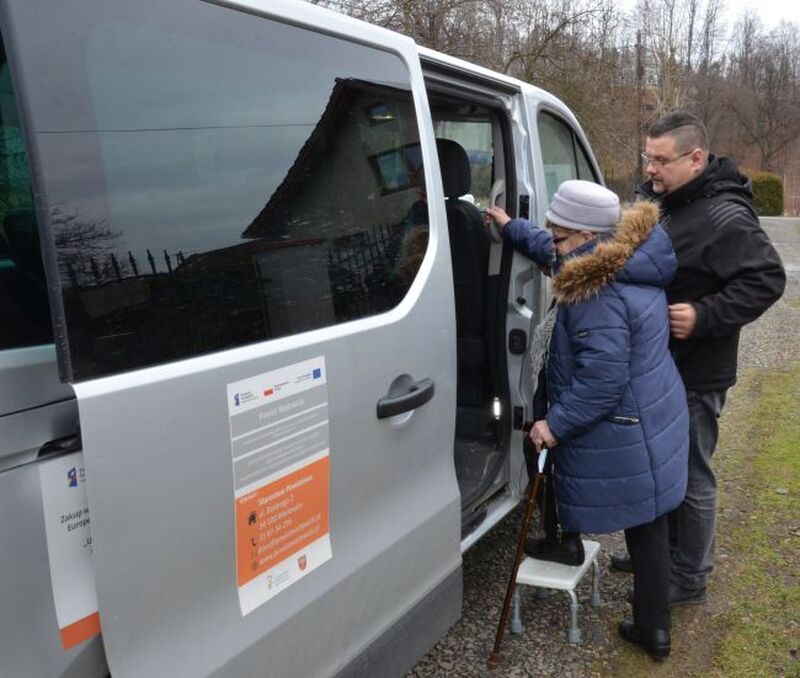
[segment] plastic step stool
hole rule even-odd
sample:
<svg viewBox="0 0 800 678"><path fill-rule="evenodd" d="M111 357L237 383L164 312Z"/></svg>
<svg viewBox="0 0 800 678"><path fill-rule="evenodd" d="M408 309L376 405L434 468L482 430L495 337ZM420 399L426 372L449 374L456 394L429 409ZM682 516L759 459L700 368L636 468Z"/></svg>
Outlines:
<svg viewBox="0 0 800 678"><path fill-rule="evenodd" d="M521 610L520 585L534 586L538 589L552 589L565 591L570 597L571 624L567 634L570 643L581 643L582 639L578 624L578 601L574 590L591 566L593 570L593 586L591 604L595 607L600 607L599 580L599 570L597 559L600 549L600 543L583 539L585 555L584 563L579 566L570 566L526 557L520 565L516 580L517 584L513 599L513 605L510 629L512 633L519 634L523 632Z"/></svg>

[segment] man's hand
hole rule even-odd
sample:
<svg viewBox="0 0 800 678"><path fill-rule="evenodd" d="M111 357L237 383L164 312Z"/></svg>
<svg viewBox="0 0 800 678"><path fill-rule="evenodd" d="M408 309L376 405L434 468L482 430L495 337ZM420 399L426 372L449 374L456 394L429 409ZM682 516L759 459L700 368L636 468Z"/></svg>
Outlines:
<svg viewBox="0 0 800 678"><path fill-rule="evenodd" d="M545 419L536 421L531 429L529 436L535 447L537 452L541 452L544 447L551 449L557 445L557 442L549 428L549 427Z"/></svg>
<svg viewBox="0 0 800 678"><path fill-rule="evenodd" d="M501 208L497 206L487 207L484 223L488 227L493 222L496 226L501 235L505 227L511 219L509 215Z"/></svg>
<svg viewBox="0 0 800 678"><path fill-rule="evenodd" d="M669 304L669 320L671 335L677 339L685 339L691 336L694 330L697 319L697 313L693 305L686 303Z"/></svg>

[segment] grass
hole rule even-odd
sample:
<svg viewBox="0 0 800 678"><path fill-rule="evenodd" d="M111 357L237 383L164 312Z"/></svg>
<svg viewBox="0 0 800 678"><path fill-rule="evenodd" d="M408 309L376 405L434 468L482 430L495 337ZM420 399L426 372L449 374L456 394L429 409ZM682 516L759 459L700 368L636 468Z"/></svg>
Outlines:
<svg viewBox="0 0 800 678"><path fill-rule="evenodd" d="M755 449L742 451L753 456L733 465L748 472L743 487L749 500L748 515L732 528L729 545L736 560L733 576L728 583L731 606L726 615L727 631L719 644L714 663L714 674L722 676L779 676L800 675L800 528L800 388L800 368L787 371L767 371L756 375L746 387L759 396L746 409L751 410L748 428L757 435Z"/></svg>
<svg viewBox="0 0 800 678"><path fill-rule="evenodd" d="M625 646L611 674L623 676L712 676L720 678L752 678L762 676L800 676L800 366L796 363L788 370L755 370L744 374L729 398L722 421L719 450L715 463L720 487L717 561L711 583L708 606L675 610L673 618L673 655L666 663L656 664L636 649Z"/></svg>

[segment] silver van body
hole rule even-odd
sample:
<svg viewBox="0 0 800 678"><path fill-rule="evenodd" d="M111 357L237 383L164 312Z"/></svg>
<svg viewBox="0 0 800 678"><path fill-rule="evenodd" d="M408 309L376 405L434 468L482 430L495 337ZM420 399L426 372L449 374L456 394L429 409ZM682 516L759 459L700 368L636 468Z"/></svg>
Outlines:
<svg viewBox="0 0 800 678"><path fill-rule="evenodd" d="M4 57L0 79L4 158L0 189L0 383L0 610L0 676L245 676L402 675L459 617L461 605L461 555L516 505L526 487L522 423L530 418L532 386L524 348L547 300L547 285L530 263L474 227L480 208L491 202L540 221L556 184L565 178L602 179L579 124L561 102L535 87L416 45L403 36L306 4L280 0L241 2L79 0L69 3L1 0L0 21ZM44 464L83 451L95 590L102 634L66 647L57 616L52 539L45 529ZM292 579L280 580L271 550L263 559L255 543L268 532L253 532L252 573L239 510L254 498L285 516L285 538L298 533L290 511L314 511L318 540L283 549ZM314 464L317 492L289 505L264 494ZM295 369L295 386L315 395L295 412L269 406ZM457 206L469 226L455 226Z"/></svg>

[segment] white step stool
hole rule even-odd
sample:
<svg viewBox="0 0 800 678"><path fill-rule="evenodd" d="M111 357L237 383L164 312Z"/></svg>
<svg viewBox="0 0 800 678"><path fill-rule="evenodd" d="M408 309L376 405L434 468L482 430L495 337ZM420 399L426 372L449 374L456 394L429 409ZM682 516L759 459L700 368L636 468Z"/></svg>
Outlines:
<svg viewBox="0 0 800 678"><path fill-rule="evenodd" d="M516 579L517 585L512 602L513 606L510 628L512 633L519 634L523 632L521 613L520 585L534 586L538 589L553 589L566 591L570 597L571 624L568 633L569 643L582 643L581 633L578 627L578 604L575 588L591 566L593 570L593 588L591 603L594 607L600 607L598 554L601 546L596 541L583 540L585 555L584 563L579 566L570 566L526 557L520 565Z"/></svg>

